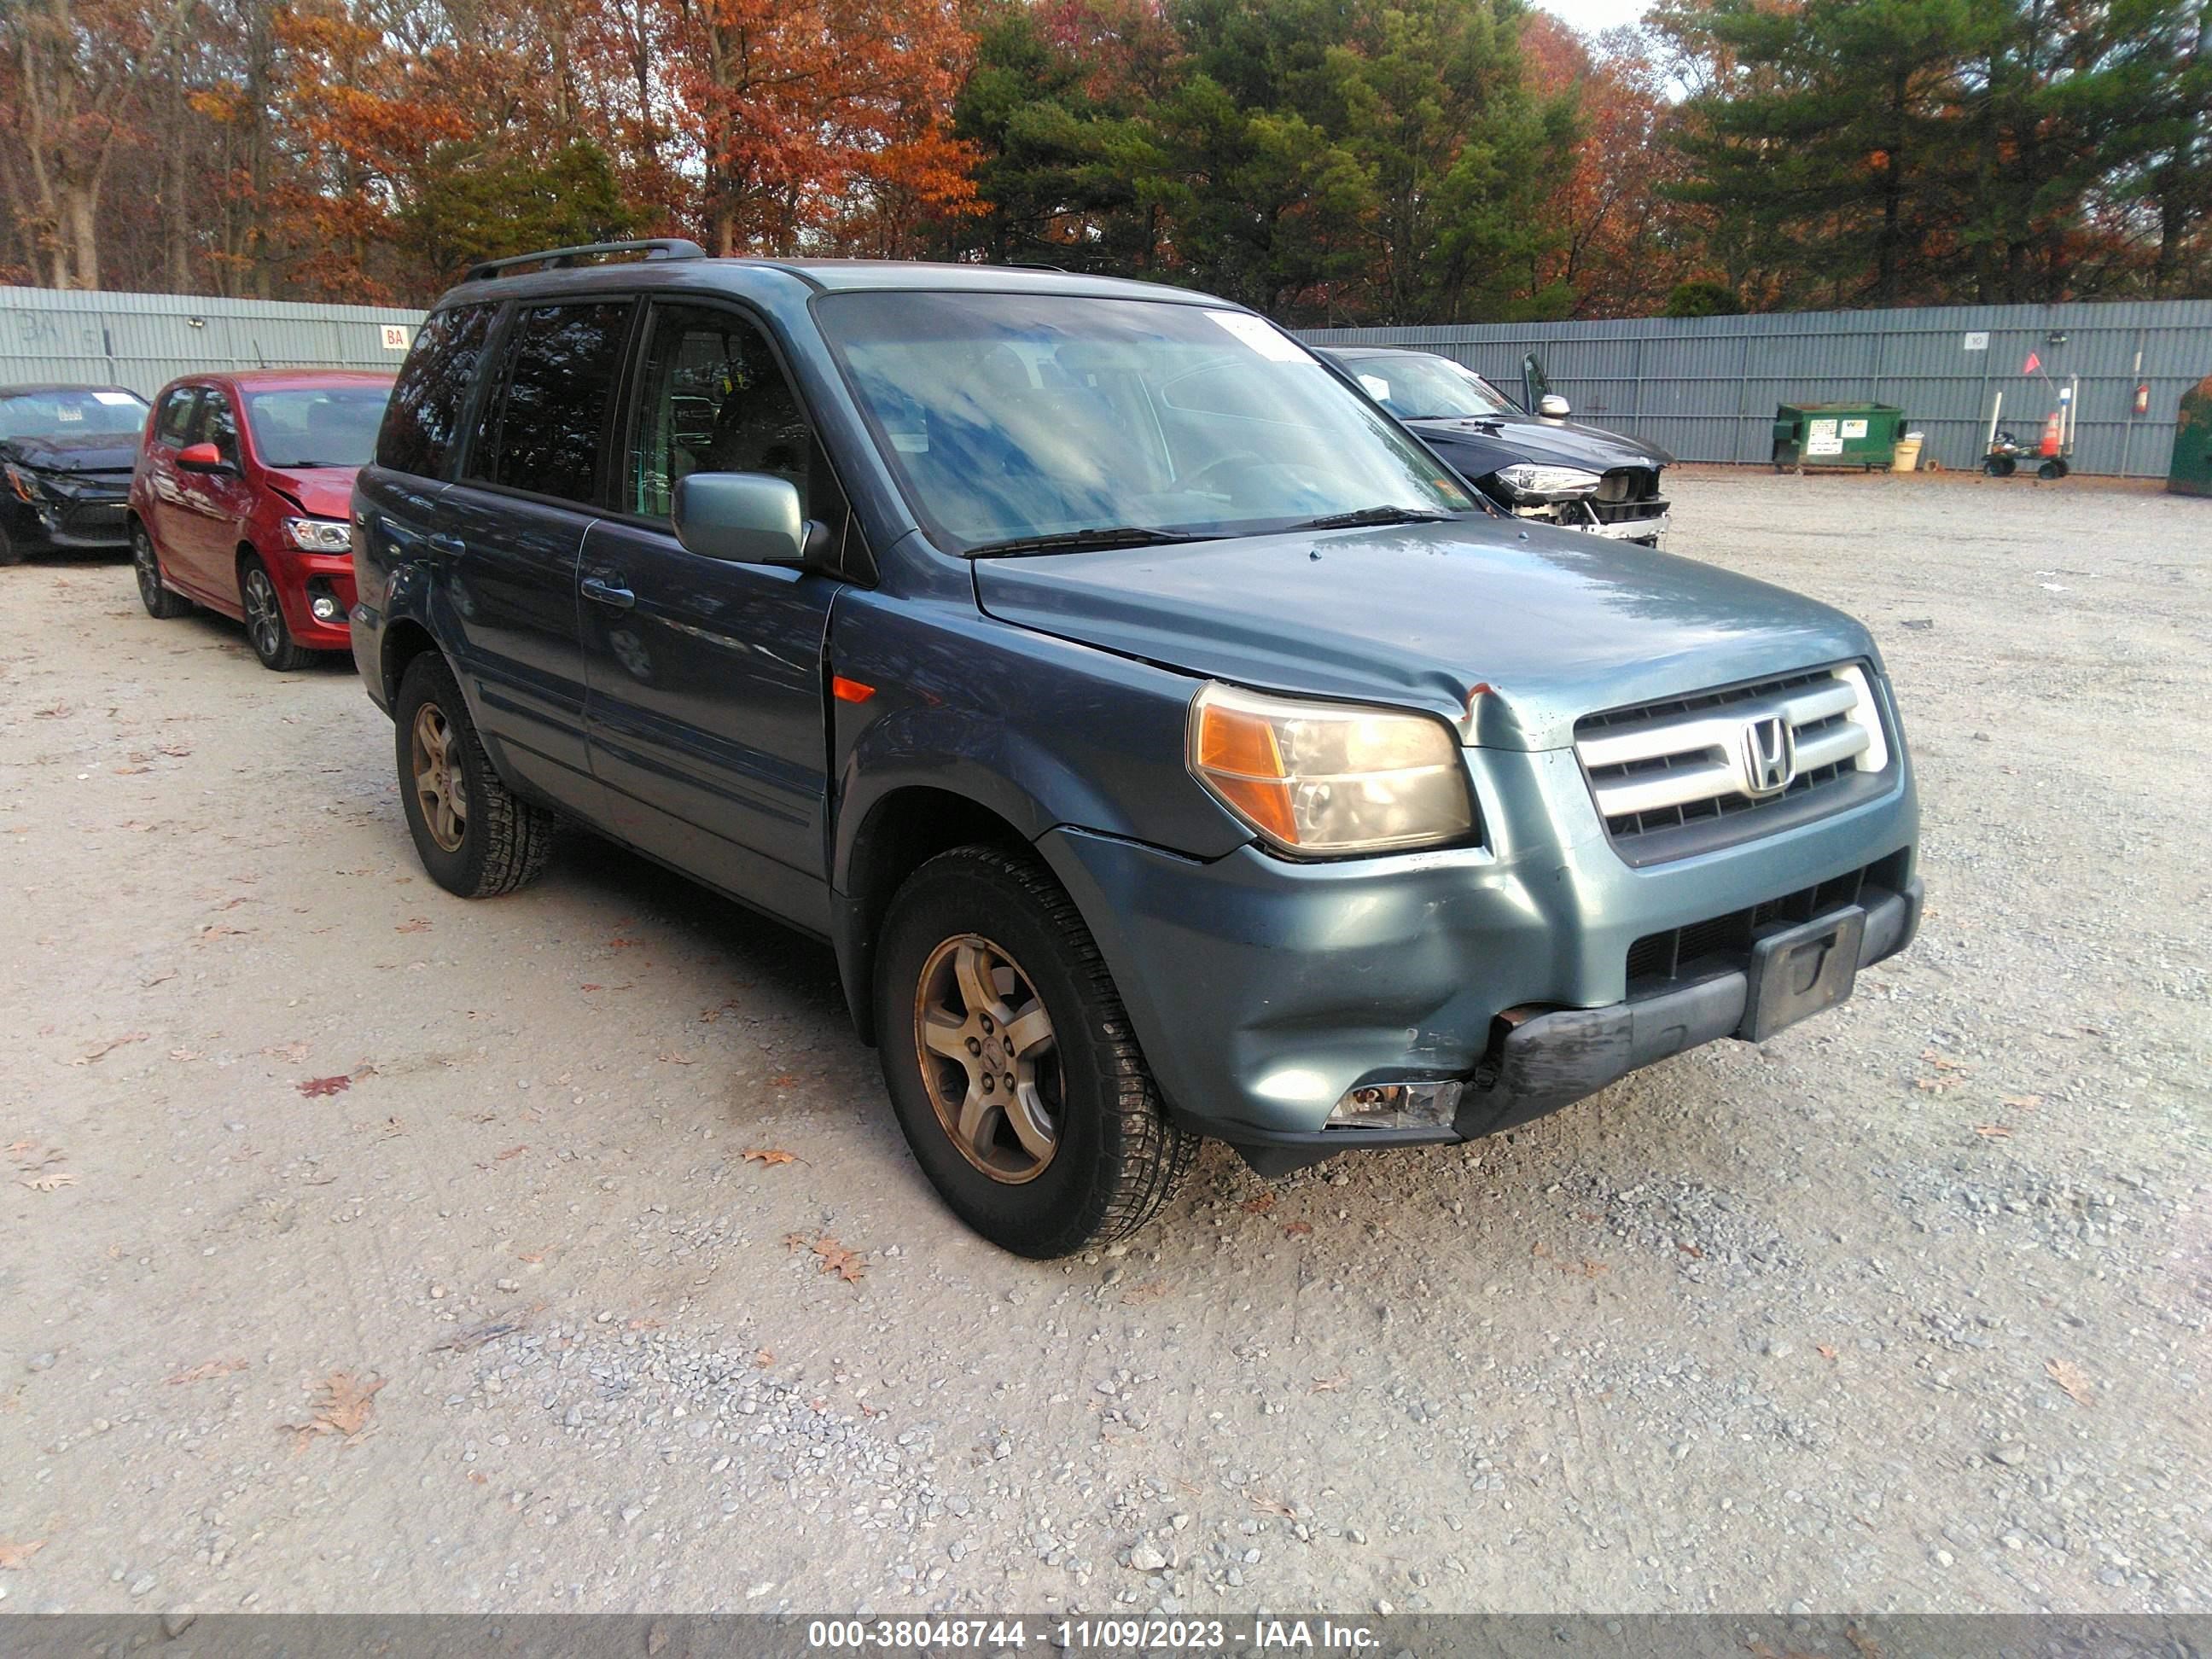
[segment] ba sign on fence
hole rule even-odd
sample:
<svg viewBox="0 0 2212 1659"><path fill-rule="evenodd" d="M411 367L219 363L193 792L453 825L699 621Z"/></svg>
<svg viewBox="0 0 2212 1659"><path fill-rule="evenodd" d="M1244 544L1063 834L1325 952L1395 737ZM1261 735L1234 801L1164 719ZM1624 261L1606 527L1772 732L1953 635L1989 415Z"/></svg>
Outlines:
<svg viewBox="0 0 2212 1659"><path fill-rule="evenodd" d="M388 350L406 351L411 343L412 330L406 325L386 324L381 328L383 347Z"/></svg>

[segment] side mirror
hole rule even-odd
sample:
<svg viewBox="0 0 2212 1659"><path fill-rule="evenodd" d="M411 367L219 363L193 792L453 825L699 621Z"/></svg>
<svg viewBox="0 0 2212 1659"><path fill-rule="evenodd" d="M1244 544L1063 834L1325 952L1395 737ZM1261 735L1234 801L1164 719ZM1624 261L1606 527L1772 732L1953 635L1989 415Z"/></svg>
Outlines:
<svg viewBox="0 0 2212 1659"><path fill-rule="evenodd" d="M1538 399L1536 413L1542 418L1564 420L1571 415L1571 410L1567 399L1556 393L1547 393Z"/></svg>
<svg viewBox="0 0 2212 1659"><path fill-rule="evenodd" d="M678 479L673 490L672 522L678 540L689 552L726 562L799 567L818 550L824 528L805 519L799 489L787 480L768 473L702 471Z"/></svg>
<svg viewBox="0 0 2212 1659"><path fill-rule="evenodd" d="M176 458L176 465L180 471L200 473L219 473L231 471L230 465L224 459L216 445L210 442L202 442L191 445L179 451Z"/></svg>

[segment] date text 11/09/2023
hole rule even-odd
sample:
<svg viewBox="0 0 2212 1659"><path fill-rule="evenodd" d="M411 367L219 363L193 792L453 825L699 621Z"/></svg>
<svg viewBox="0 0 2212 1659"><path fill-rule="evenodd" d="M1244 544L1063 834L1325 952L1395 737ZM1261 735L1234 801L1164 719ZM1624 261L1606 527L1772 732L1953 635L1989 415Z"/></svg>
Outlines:
<svg viewBox="0 0 2212 1659"><path fill-rule="evenodd" d="M1242 1620L1141 1618L1062 1619L969 1619L827 1620L809 1621L805 1637L809 1648L888 1650L972 1649L993 1654L1024 1649L1031 1640L1066 1651L1178 1651L1200 1654L1251 1649L1365 1650L1380 1646L1381 1635L1366 1626L1301 1618Z"/></svg>

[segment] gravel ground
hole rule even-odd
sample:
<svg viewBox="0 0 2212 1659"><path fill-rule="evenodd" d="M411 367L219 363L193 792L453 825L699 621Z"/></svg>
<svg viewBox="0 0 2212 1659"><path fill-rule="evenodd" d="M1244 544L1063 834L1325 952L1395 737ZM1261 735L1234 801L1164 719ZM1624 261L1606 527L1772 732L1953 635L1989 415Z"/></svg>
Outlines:
<svg viewBox="0 0 2212 1659"><path fill-rule="evenodd" d="M1674 547L1846 605L1874 625L1897 677L1922 772L1931 913L1912 952L1863 976L1855 1001L1765 1046L1702 1049L1506 1139L1324 1165L1269 1188L1217 1146L1164 1218L1127 1248L1060 1265L1025 1264L967 1236L922 1185L842 1012L828 953L602 844L576 841L529 893L468 907L421 876L399 818L388 732L344 665L271 677L227 622L145 618L125 565L62 562L0 572L0 817L14 908L0 1067L0 1589L6 1610L2203 1610L2212 1586L2212 1422L2202 1401L2212 1267L2207 1230L2212 507L2132 489L1946 478L1795 477L1685 469Z"/></svg>

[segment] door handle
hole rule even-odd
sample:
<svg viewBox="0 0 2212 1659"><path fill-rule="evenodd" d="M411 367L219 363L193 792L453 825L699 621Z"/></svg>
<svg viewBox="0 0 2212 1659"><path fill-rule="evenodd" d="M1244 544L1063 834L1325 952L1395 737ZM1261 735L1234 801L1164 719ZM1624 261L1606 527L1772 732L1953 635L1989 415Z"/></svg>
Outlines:
<svg viewBox="0 0 2212 1659"><path fill-rule="evenodd" d="M635 593L629 587L620 585L623 579L617 573L594 573L583 576L580 589L586 599L615 608L627 610L635 604Z"/></svg>
<svg viewBox="0 0 2212 1659"><path fill-rule="evenodd" d="M425 539L426 544L433 552L451 556L459 556L465 551L465 544L460 537L448 532L441 532L429 534Z"/></svg>

